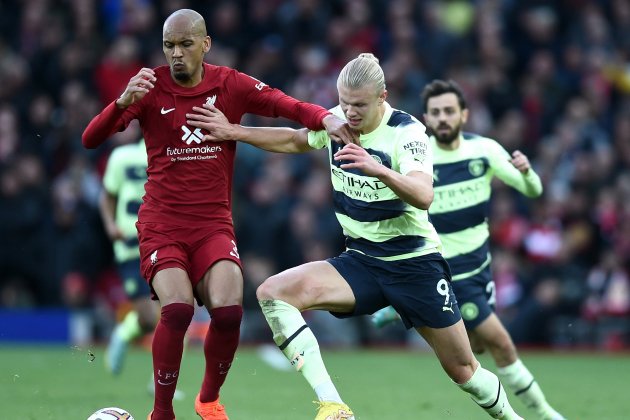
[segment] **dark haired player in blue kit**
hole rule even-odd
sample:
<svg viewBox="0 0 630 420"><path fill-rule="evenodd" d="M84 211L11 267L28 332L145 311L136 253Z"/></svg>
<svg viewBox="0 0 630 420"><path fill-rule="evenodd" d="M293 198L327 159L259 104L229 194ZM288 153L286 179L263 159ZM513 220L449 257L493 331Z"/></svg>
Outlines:
<svg viewBox="0 0 630 420"><path fill-rule="evenodd" d="M494 176L529 197L538 197L542 192L541 180L531 167L528 158L518 150L511 155L495 140L476 135L462 133L462 127L468 119L468 110L463 93L453 81L436 80L425 87L422 93L425 122L433 134L430 139L434 157L433 165L435 198L429 210L432 222L438 233L444 248L443 253L452 271L453 287L472 346L475 351L489 350L498 367L497 372L504 385L518 396L541 420L560 420L565 419L548 404L538 384L519 358L516 349L508 332L494 312L495 292L490 269L488 210L491 193L491 182ZM397 312L390 306L375 313L371 319L377 326L381 326L399 318Z"/></svg>

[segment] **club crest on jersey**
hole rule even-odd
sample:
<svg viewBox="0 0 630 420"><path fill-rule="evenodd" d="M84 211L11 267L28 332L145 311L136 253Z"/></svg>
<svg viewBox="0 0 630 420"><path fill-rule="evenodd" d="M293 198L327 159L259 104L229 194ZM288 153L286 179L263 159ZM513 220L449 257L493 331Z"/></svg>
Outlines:
<svg viewBox="0 0 630 420"><path fill-rule="evenodd" d="M371 155L371 156L377 163L382 164L383 164L383 163L380 157L376 155Z"/></svg>
<svg viewBox="0 0 630 420"><path fill-rule="evenodd" d="M184 133L181 139L189 146L193 141L199 145L202 141L203 137L203 133L202 133L200 128L196 128L193 132L186 125L182 125L181 128Z"/></svg>
<svg viewBox="0 0 630 420"><path fill-rule="evenodd" d="M483 160L479 159L474 159L470 161L468 165L468 169L471 175L478 177L482 175L485 171L485 166Z"/></svg>
<svg viewBox="0 0 630 420"><path fill-rule="evenodd" d="M207 96L206 100L205 104L208 105L214 105L216 101L217 96L216 95L212 95L214 96L208 97Z"/></svg>

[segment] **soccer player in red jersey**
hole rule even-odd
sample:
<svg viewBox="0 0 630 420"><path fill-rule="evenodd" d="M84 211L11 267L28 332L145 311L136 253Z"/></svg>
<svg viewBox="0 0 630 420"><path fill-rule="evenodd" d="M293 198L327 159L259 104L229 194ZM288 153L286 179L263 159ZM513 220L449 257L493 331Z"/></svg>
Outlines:
<svg viewBox="0 0 630 420"><path fill-rule="evenodd" d="M288 118L313 130L326 129L334 140L346 143L358 140L345 122L319 106L299 101L249 76L230 68L210 65L202 61L211 44L203 17L194 10L182 9L170 15L163 25L163 48L168 64L154 69L142 68L129 82L123 94L92 119L82 135L83 146L94 149L116 132L124 130L133 119L139 120L145 139L148 157L148 178L137 224L140 245L142 273L151 286L153 295L161 304L161 317L155 331L152 348L155 389L154 408L149 418L170 420L175 417L172 402L179 374L185 333L192 319L195 299L210 312L211 322L204 344L206 365L202 386L195 402L195 410L204 419L228 419L224 408L219 402L219 392L231 365L238 344L242 310L243 278L233 227L231 209L231 190L235 143L229 142L218 144L202 143L205 131L187 124L186 115L195 105L212 104L222 111L231 123L238 123L245 113Z"/></svg>

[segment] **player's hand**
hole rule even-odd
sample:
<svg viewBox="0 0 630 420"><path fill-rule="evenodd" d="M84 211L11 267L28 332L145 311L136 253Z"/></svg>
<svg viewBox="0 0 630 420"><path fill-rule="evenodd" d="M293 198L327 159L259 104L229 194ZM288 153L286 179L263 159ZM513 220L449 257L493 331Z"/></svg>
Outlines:
<svg viewBox="0 0 630 420"><path fill-rule="evenodd" d="M126 108L132 104L142 99L150 90L154 88L156 79L154 70L150 68L142 68L136 75L131 78L124 92L116 101L116 105L121 108Z"/></svg>
<svg viewBox="0 0 630 420"><path fill-rule="evenodd" d="M323 118L322 122L330 138L334 141L341 144L353 144L360 145L359 133L351 129L347 122L332 114L330 114Z"/></svg>
<svg viewBox="0 0 630 420"><path fill-rule="evenodd" d="M354 168L359 169L367 176L377 177L384 172L385 167L374 159L364 148L355 144L348 144L334 154L334 160L347 162L340 165L341 169L350 169Z"/></svg>
<svg viewBox="0 0 630 420"><path fill-rule="evenodd" d="M512 153L512 158L510 161L514 167L524 174L528 172L531 167L530 163L527 156L518 150L517 150Z"/></svg>
<svg viewBox="0 0 630 420"><path fill-rule="evenodd" d="M213 105L208 104L204 104L203 107L194 106L192 110L195 112L186 114L187 122L191 126L200 128L209 133L204 135L202 141L234 141L239 139L238 132L239 125L230 123L223 113Z"/></svg>
<svg viewBox="0 0 630 420"><path fill-rule="evenodd" d="M111 241L121 240L125 239L124 235L118 225L114 223L105 223L105 228L107 235Z"/></svg>

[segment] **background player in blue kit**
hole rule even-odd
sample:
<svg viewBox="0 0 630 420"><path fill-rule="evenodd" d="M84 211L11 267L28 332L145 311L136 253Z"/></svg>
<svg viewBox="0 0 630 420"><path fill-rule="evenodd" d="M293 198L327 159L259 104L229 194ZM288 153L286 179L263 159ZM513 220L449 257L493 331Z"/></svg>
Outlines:
<svg viewBox="0 0 630 420"><path fill-rule="evenodd" d="M369 314L390 304L400 312L407 328L414 327L431 345L449 377L493 418L520 419L513 410L497 377L481 367L473 355L451 286L448 266L440 253L441 245L435 230L429 221L427 210L433 199L431 150L424 126L409 114L392 108L386 101L387 93L382 69L373 54L361 54L342 69L337 81L339 104L331 112L346 120L360 135L362 147L355 144L338 145L323 131L296 130L287 128L250 128L229 124L223 115L211 105L193 108L194 114L188 114L188 124L205 129L212 134L204 136L204 140L240 140L269 151L297 153L328 147L335 212L346 237L346 251L337 257L304 264L268 278L257 290L257 297L278 346L296 369L302 373L317 395L320 407L316 419L355 419L351 409L343 402L324 365L317 340L300 313L306 310L328 310L340 318Z"/></svg>
<svg viewBox="0 0 630 420"><path fill-rule="evenodd" d="M429 210L432 222L439 235L443 245L443 254L449 264L452 273L453 287L473 349L479 352L487 349L495 361L498 375L506 386L542 419L559 420L564 418L548 404L538 384L519 358L511 337L494 312L495 290L490 268L488 215L492 180L495 176L528 197L540 197L543 189L540 178L531 167L527 156L516 150L511 156L496 140L461 132L469 114L464 94L454 81L435 80L425 87L421 95L425 111L424 119L432 134L430 141L434 156L433 165L435 198ZM371 319L376 325L381 326L399 318L395 310L390 306L375 313Z"/></svg>

